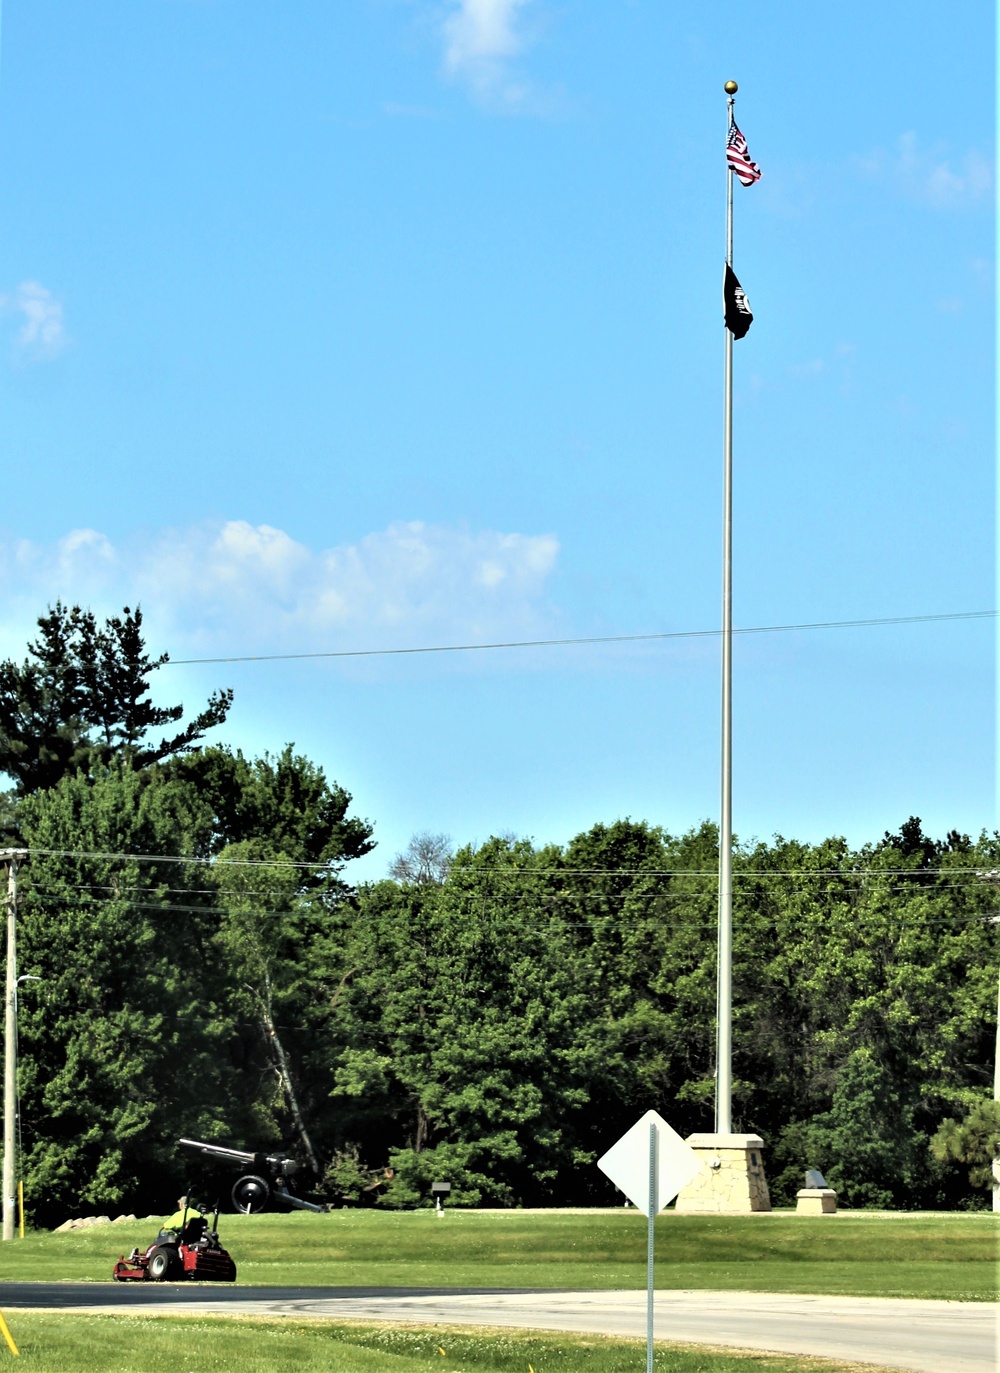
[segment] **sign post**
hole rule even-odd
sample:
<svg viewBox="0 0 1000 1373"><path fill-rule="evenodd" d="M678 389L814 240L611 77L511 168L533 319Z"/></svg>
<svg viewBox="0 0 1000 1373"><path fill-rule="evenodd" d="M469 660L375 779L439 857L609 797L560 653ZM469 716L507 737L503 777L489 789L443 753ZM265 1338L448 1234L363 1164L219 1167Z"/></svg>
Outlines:
<svg viewBox="0 0 1000 1373"><path fill-rule="evenodd" d="M658 1190L657 1145L657 1127L655 1121L649 1121L649 1168L648 1193L650 1201L648 1210L647 1233L647 1373L653 1373L654 1301L654 1246L655 1238L654 1227L655 1217L658 1212L657 1198Z"/></svg>
<svg viewBox="0 0 1000 1373"><path fill-rule="evenodd" d="M653 1373L654 1333L654 1223L656 1215L694 1178L704 1165L693 1150L656 1111L650 1110L598 1160L597 1165L647 1218L647 1373Z"/></svg>

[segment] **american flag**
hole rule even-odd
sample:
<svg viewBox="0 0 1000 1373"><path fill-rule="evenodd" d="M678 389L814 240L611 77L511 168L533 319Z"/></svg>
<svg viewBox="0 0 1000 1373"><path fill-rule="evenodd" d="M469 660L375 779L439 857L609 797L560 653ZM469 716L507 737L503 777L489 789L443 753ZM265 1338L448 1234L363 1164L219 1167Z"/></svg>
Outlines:
<svg viewBox="0 0 1000 1373"><path fill-rule="evenodd" d="M743 184L747 186L760 179L761 175L760 169L750 158L746 140L734 121L730 126L727 144L727 162Z"/></svg>

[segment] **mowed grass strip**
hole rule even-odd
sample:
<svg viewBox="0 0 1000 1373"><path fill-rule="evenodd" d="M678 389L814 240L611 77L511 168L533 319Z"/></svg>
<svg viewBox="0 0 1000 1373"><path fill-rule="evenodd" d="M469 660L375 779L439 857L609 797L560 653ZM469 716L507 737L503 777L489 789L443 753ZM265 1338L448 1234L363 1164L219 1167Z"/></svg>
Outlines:
<svg viewBox="0 0 1000 1373"><path fill-rule="evenodd" d="M645 1367L644 1344L640 1341L566 1335L551 1336L502 1331L460 1331L441 1326L431 1330L285 1319L174 1317L127 1317L18 1312L7 1316L21 1355L18 1367L43 1373L170 1373L182 1368L207 1373L239 1367L241 1373L282 1373L290 1368L348 1373L527 1373L640 1373ZM664 1373L839 1373L862 1373L862 1365L813 1358L699 1349L691 1346L658 1345L655 1366ZM863 1373L879 1373L872 1365L863 1365Z"/></svg>
<svg viewBox="0 0 1000 1373"><path fill-rule="evenodd" d="M308 1286L477 1287L634 1289L645 1287L645 1219L635 1212L582 1214L452 1211L439 1221L431 1211L400 1213L345 1210L326 1214L227 1216L220 1223L221 1237L239 1264L239 1285ZM800 1217L792 1213L720 1217L664 1213L656 1227L656 1279L659 1289L692 1288L997 1301L1000 1218L988 1213L892 1214L844 1213L831 1217ZM109 1280L115 1258L135 1245L143 1249L153 1238L155 1223L108 1225L66 1234L36 1233L0 1248L0 1280Z"/></svg>

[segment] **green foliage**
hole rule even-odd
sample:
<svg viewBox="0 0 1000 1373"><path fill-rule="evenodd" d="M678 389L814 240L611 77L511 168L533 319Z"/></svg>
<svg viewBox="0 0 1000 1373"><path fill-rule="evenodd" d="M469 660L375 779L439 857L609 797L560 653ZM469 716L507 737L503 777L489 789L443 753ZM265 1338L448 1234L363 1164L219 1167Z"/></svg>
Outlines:
<svg viewBox="0 0 1000 1373"><path fill-rule="evenodd" d="M322 882L326 878L325 865L337 866L373 850L372 827L367 821L347 816L352 795L336 784L328 782L322 769L287 746L279 755L248 759L239 750L213 746L171 761L171 772L189 781L208 802L213 812L212 852L219 852L225 845L266 838L274 850L299 863L321 865L315 880ZM307 871L300 874L303 886L314 885Z"/></svg>
<svg viewBox="0 0 1000 1373"><path fill-rule="evenodd" d="M810 1157L822 1170L831 1186L837 1190L842 1205L882 1208L892 1207L898 1196L911 1192L920 1179L913 1176L913 1162L921 1162L926 1139L913 1125L914 1108L902 1095L899 1084L883 1062L878 1061L869 1045L856 1049L838 1072L830 1109L815 1116L804 1133Z"/></svg>
<svg viewBox="0 0 1000 1373"><path fill-rule="evenodd" d="M289 748L278 760L237 761L257 784L242 823L260 833L224 848L218 865L206 865L224 832L218 788L199 787L196 768L152 766L140 770L128 759L113 760L94 777L77 772L17 803L22 840L33 852L21 875L20 970L43 980L25 984L20 1003L20 1087L26 1187L36 1219L55 1221L108 1206L149 1209L169 1204L184 1183L175 1143L181 1134L258 1147L290 1141L312 1161L308 1123L314 1103L329 1104L330 1047L322 1031L336 968L345 893L333 858L361 842L353 819L336 829L349 798ZM299 779L308 795L310 821L295 831L289 798ZM140 855L188 858L183 862L156 861Z"/></svg>
<svg viewBox="0 0 1000 1373"><path fill-rule="evenodd" d="M970 1183L977 1188L995 1188L1000 1182L995 1172L995 1161L1000 1158L1000 1102L990 1100L977 1102L961 1121L949 1117L941 1123L931 1140L931 1151L935 1158L945 1163L957 1162L968 1166Z"/></svg>
<svg viewBox="0 0 1000 1373"><path fill-rule="evenodd" d="M328 1030L339 1047L331 1087L343 1137L360 1143L364 1162L397 1170L384 1204L426 1204L431 1175L453 1182L455 1203L532 1204L613 1199L592 1163L622 1123L654 1105L682 1132L712 1128L717 835L710 825L676 838L629 820L580 834L564 849L495 838L477 850L460 850L441 884L379 883L362 890L344 950L344 981ZM822 1167L848 1207L929 1207L971 1204L960 1180L927 1146L946 1111L982 1090L991 1074L997 959L989 918L996 896L974 873L996 863L997 838L930 840L913 817L896 834L857 852L839 838L813 846L783 839L738 849L734 865L735 1129L762 1133L769 1146L773 1200L790 1205L808 1167Z"/></svg>
<svg viewBox="0 0 1000 1373"><path fill-rule="evenodd" d="M430 1171L448 1167L457 1192L467 1199L507 1203L551 1195L561 1176L595 1155L577 1144L574 1118L588 1101L588 1082L598 1075L588 981L580 981L570 931L543 921L524 899L524 882L510 892L507 875L511 867L530 881L535 857L528 845L495 840L476 853L460 852L444 885L380 883L363 891L348 936L345 978L330 1027L344 1046L333 1088L345 1134L371 1148L389 1123L400 1144L388 1159L397 1174L385 1197L390 1204L411 1204L427 1183L422 1155L431 1151Z"/></svg>
<svg viewBox="0 0 1000 1373"><path fill-rule="evenodd" d="M444 835L419 834L391 868L394 878L351 892L343 865L373 849L372 825L350 814L351 795L291 747L253 760L225 746L195 747L226 716L232 693L217 692L186 727L181 706L154 706L149 681L168 658L147 653L138 608L98 624L91 612L58 603L43 617L24 664L0 663L0 767L16 784L0 805L0 825L32 853L22 872L20 971L43 980L24 984L19 1002L25 1179L40 1219L116 1204L149 1206L176 1196L174 1141L179 1134L296 1148L334 1198L399 1208L426 1205L431 1181L451 1181L453 1206L613 1201L614 1192L593 1163L624 1123L654 1105L683 1133L713 1125L718 834L708 823L678 837L631 818L594 826L562 847L506 838L452 852ZM734 1128L765 1136L774 1201L790 1204L808 1166L819 1166L851 1207L936 1207L978 1204L955 1164L982 1190L1000 1145L994 1106L983 1102L992 1076L997 976L995 890L975 875L1000 863L1000 835L929 837L916 817L856 852L836 836L814 846L783 838L738 847L734 856Z"/></svg>
<svg viewBox="0 0 1000 1373"><path fill-rule="evenodd" d="M358 1145L350 1144L335 1151L326 1168L323 1180L325 1194L344 1205L359 1203L385 1182L385 1171L368 1169L361 1163Z"/></svg>
<svg viewBox="0 0 1000 1373"><path fill-rule="evenodd" d="M456 1179L447 1200L448 1206L510 1205L513 1199L512 1189L498 1175L497 1163L503 1160L520 1160L520 1152L512 1131L471 1141L445 1142L417 1151L411 1147L391 1151L388 1171L393 1175L379 1200L388 1207L410 1208L432 1206L431 1188L434 1181Z"/></svg>
<svg viewBox="0 0 1000 1373"><path fill-rule="evenodd" d="M342 880L344 863L372 849L372 826L349 814L350 795L290 747L255 760L220 746L148 761L128 720L150 720L119 709L96 758L96 726L64 721L64 739L87 764L16 800L16 822L33 855L22 871L21 971L44 978L21 991L21 1076L26 1179L36 1218L57 1220L104 1206L150 1209L178 1194L177 1135L295 1149L331 1200L401 1209L428 1205L431 1181L450 1181L453 1207L614 1202L615 1192L593 1164L622 1127L652 1105L683 1133L713 1126L717 835L709 824L677 837L633 819L595 826L563 847L507 838L461 849L428 880L411 874L351 891ZM928 1148L942 1121L982 1098L992 1073L996 977L995 892L975 876L1000 860L1000 837L930 839L913 817L896 834L856 851L836 837L813 846L782 838L737 848L734 866L734 1128L764 1135L774 1201L789 1205L807 1167L821 1167L847 1206L916 1208L976 1205L954 1163L962 1157L980 1183L989 1120L974 1113ZM46 632L96 637L97 629L60 611ZM139 623L118 627L115 652L135 663Z"/></svg>
<svg viewBox="0 0 1000 1373"><path fill-rule="evenodd" d="M204 709L176 734L152 742L149 733L177 723L183 716L183 706L158 707L148 699L150 676L169 660L166 654L151 659L143 643L141 610L126 608L121 616L110 617L101 628L91 611L58 603L39 619L39 638L29 645L29 657L20 665L10 660L0 663L0 771L13 778L18 796L56 785L64 777L103 766L114 758L126 758L139 769L192 749L210 729L224 722L233 698L230 690L213 693Z"/></svg>
<svg viewBox="0 0 1000 1373"><path fill-rule="evenodd" d="M19 808L22 833L33 854L21 878L20 968L42 980L27 985L19 1001L20 1081L26 1190L40 1201L39 1214L65 1216L101 1203L123 1202L150 1188L157 1194L156 1172L177 1133L219 1133L227 1103L224 1066L229 1021L219 1002L226 981L213 974L213 942L217 921L196 868L100 854L176 854L194 849L211 819L195 794L151 769L141 773L119 762L92 783L79 772L51 790L26 797ZM69 857L60 850L96 855Z"/></svg>

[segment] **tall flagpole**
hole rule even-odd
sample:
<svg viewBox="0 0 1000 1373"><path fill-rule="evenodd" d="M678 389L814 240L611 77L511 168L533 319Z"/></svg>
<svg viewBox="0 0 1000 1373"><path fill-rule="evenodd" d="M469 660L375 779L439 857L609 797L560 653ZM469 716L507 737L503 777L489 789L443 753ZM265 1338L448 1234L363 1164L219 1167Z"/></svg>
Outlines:
<svg viewBox="0 0 1000 1373"><path fill-rule="evenodd" d="M716 1134L732 1134L732 687L732 436L733 334L728 327L725 332L723 531L721 784L719 848L719 901L717 970ZM727 267L733 265L733 171L727 160ZM734 97L738 88L736 82L727 80L727 135L734 122Z"/></svg>

